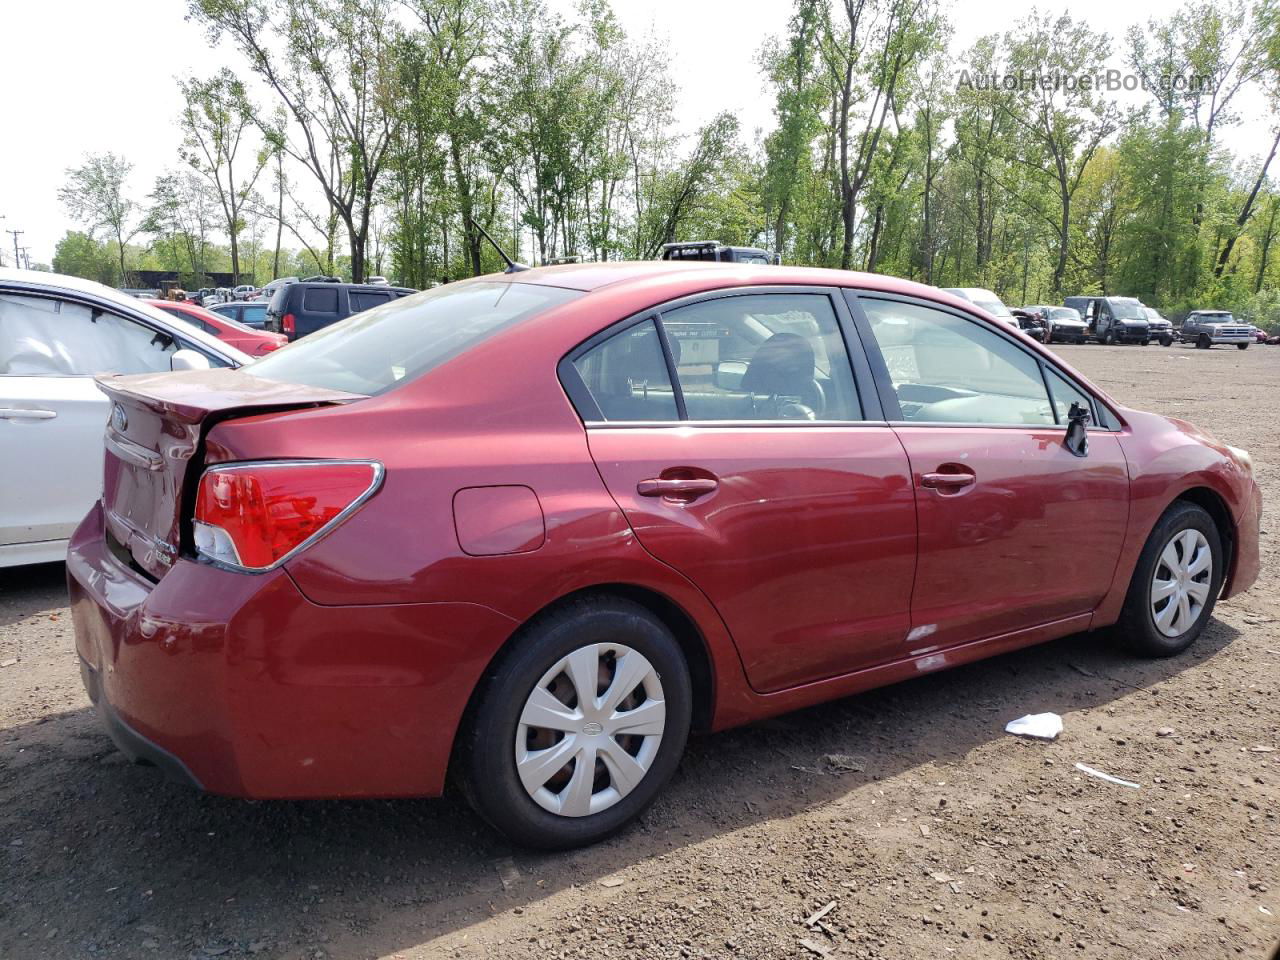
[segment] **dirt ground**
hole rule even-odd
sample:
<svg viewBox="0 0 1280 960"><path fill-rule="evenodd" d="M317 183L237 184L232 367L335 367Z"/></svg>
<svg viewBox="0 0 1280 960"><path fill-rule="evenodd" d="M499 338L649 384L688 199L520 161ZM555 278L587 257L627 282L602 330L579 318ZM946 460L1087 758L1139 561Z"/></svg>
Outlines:
<svg viewBox="0 0 1280 960"><path fill-rule="evenodd" d="M96 723L78 676L61 566L0 571L0 665L0 709L0 958L167 957L460 957L1263 958L1280 938L1280 558L1280 433L1274 415L1280 388L1280 349L1088 347L1058 349L1121 401L1194 420L1226 441L1252 450L1266 499L1263 577L1249 594L1223 604L1195 649L1173 661L1136 662L1096 635L1075 637L693 742L672 785L639 824L606 844L565 855L536 855L514 848L486 829L458 798L408 802L250 803L204 796L168 783L153 769L126 765ZM1050 745L1004 735L1007 720L1041 710L1061 713L1066 732ZM1076 761L1141 784L1132 790L1083 776Z"/></svg>

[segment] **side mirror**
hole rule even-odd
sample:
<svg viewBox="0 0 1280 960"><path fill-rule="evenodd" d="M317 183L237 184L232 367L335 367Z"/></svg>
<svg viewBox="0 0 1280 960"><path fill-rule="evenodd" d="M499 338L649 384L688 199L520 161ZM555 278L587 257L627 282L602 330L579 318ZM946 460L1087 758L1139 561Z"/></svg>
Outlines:
<svg viewBox="0 0 1280 960"><path fill-rule="evenodd" d="M180 348L171 355L171 370L175 371L192 370L208 370L211 366L207 356L195 350L187 348Z"/></svg>
<svg viewBox="0 0 1280 960"><path fill-rule="evenodd" d="M1064 445L1072 455L1083 458L1088 456L1088 437L1087 426L1091 419L1090 411L1078 402L1073 402L1068 413L1068 421Z"/></svg>

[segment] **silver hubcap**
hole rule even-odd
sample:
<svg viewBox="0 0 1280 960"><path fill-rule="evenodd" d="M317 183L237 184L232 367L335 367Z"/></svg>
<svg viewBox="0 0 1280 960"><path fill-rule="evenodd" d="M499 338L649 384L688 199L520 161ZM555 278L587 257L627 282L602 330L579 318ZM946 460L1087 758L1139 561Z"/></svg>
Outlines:
<svg viewBox="0 0 1280 960"><path fill-rule="evenodd" d="M1157 563L1151 586L1150 597L1151 614L1157 627L1165 636L1176 637L1187 631L1199 616L1209 598L1212 579L1212 553L1205 535L1196 529L1187 529L1175 534L1163 550Z"/></svg>
<svg viewBox="0 0 1280 960"><path fill-rule="evenodd" d="M621 644L603 643L587 645L565 656L542 676L526 700L516 732L515 757L518 774L527 793L544 809L563 816L579 817L602 812L628 795L644 778L656 757L665 727L665 704L659 674L641 653Z"/></svg>

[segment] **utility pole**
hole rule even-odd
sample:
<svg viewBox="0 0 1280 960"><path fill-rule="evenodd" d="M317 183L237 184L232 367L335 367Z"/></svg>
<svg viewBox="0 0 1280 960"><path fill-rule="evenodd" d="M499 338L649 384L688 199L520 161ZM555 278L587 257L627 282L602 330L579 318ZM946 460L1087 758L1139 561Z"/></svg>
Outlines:
<svg viewBox="0 0 1280 960"><path fill-rule="evenodd" d="M4 261L2 256L0 256L0 267L4 267ZM0 215L0 220L6 219L6 215Z"/></svg>
<svg viewBox="0 0 1280 960"><path fill-rule="evenodd" d="M30 270L30 266L29 247L24 246L20 248L22 263L25 269Z"/></svg>
<svg viewBox="0 0 1280 960"><path fill-rule="evenodd" d="M18 230L5 230L12 236L14 251L14 264L15 268L20 268L21 264L19 253L18 236L22 235L26 231Z"/></svg>

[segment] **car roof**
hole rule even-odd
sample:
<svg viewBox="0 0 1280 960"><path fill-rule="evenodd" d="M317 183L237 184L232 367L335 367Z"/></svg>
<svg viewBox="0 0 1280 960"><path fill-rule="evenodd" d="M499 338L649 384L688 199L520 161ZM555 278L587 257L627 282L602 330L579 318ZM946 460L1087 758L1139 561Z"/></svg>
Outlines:
<svg viewBox="0 0 1280 960"><path fill-rule="evenodd" d="M547 285L587 292L597 291L606 287L641 286L656 280L686 279L692 289L747 285L806 285L856 287L890 293L939 298L940 289L911 281L884 275L824 268L703 261L658 261L654 260L568 264L531 268L512 273L487 274L483 279ZM971 310L973 304L960 301Z"/></svg>
<svg viewBox="0 0 1280 960"><path fill-rule="evenodd" d="M173 316L146 302L98 282L68 275L40 271L18 270L11 268L0 268L0 286L12 286L16 288L27 288L48 293L61 293L91 297L146 316L149 322L171 326L176 322L182 324L180 331L183 336L239 364L250 362L249 356L193 325Z"/></svg>

